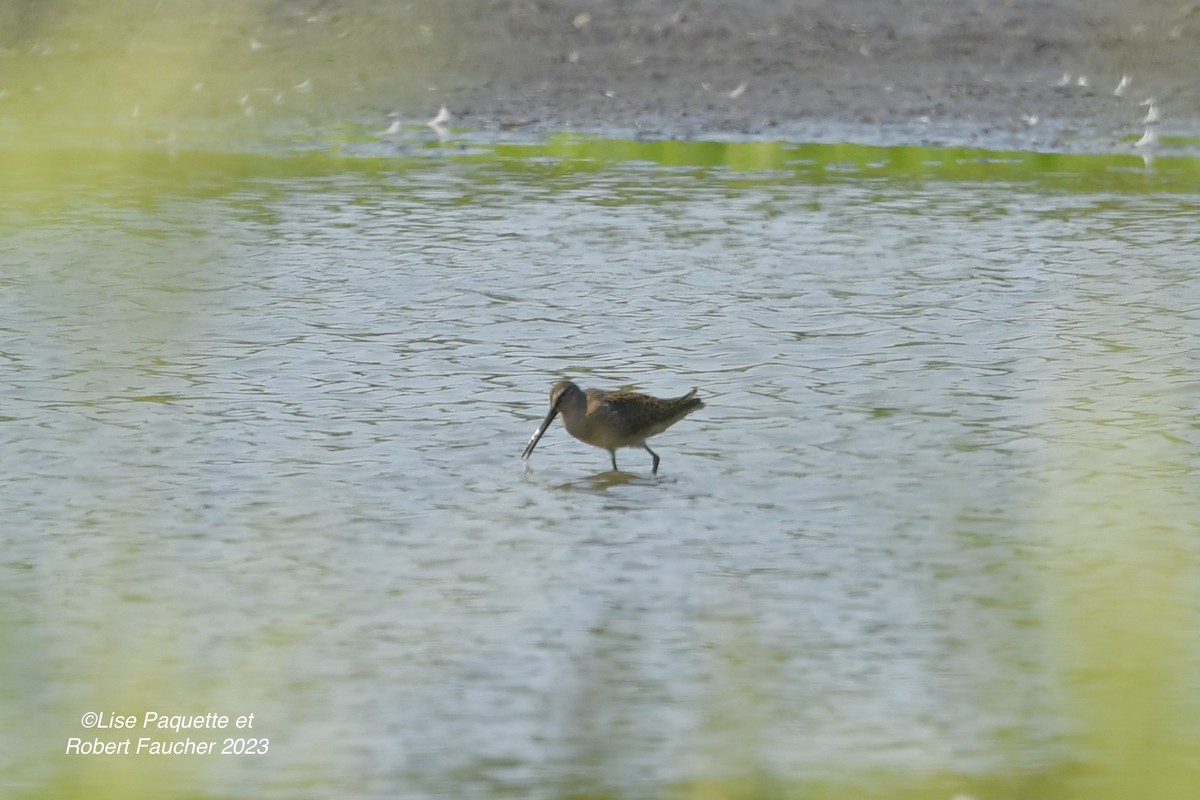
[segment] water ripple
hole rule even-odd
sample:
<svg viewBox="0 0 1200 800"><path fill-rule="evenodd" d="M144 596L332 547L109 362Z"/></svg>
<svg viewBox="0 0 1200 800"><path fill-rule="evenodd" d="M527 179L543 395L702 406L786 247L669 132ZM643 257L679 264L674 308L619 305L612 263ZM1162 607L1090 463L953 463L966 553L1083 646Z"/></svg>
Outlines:
<svg viewBox="0 0 1200 800"><path fill-rule="evenodd" d="M178 199L147 209L88 204L6 232L8 251L26 254L0 281L8 312L0 330L1 440L10 464L5 482L4 569L49 608L60 586L78 587L54 630L92 644L117 614L145 619L141 633L115 633L120 653L196 652L188 678L214 691L231 664L272 675L254 698L292 745L273 767L298 770L314 751L383 781L400 773L422 781L478 768L516 786L609 742L621 776L668 780L690 757L685 742L727 734L704 711L728 692L757 713L761 762L808 775L843 766L964 771L1071 750L1042 636L1055 622L1040 599L1045 576L1087 549L1074 527L1162 538L1195 575L1198 553L1169 536L1200 523L1194 489L1200 438L1194 415L1200 299L1190 215L1164 213L1159 199L1062 198L1010 186L820 184L731 187L718 177L655 173L659 191L625 191L630 175L549 183L476 179L467 166L447 161L395 176L280 181L205 201ZM708 407L657 440L664 467L656 480L634 450L620 460L633 477L607 475L607 455L552 429L525 471L519 454L559 377L668 395L698 386ZM66 692L86 708L86 685ZM1200 667L1194 647L1178 658Z"/></svg>

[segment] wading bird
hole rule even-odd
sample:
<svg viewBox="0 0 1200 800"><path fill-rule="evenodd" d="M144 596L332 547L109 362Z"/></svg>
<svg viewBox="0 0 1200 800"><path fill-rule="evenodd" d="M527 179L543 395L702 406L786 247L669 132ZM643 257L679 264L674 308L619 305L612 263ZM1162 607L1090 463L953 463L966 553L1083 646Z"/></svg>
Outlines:
<svg viewBox="0 0 1200 800"><path fill-rule="evenodd" d="M558 414L562 415L566 429L575 439L608 450L614 472L618 469L615 454L618 448L641 447L652 456L652 473L656 475L660 461L659 456L645 444L647 439L662 432L694 411L704 407L704 403L696 396L697 389L677 398L663 399L631 392L592 389L582 390L573 382L564 380L555 384L550 391L550 411L531 437L522 455L523 460L529 458L538 442Z"/></svg>

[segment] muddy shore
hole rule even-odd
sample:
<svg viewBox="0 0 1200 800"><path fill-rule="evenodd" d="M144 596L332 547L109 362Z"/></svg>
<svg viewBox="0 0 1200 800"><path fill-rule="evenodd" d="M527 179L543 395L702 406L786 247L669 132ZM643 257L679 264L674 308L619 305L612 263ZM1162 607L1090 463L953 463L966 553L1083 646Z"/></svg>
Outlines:
<svg viewBox="0 0 1200 800"><path fill-rule="evenodd" d="M989 132L1087 129L1118 136L1134 132L1144 113L1137 102L1156 96L1165 116L1193 120L1200 116L1200 96L1195 78L1200 49L1200 5L1169 0L1128 3L1115 0L818 0L802 2L699 0L641 0L632 3L589 0L505 0L483 4L433 4L415 7L417 44L428 53L427 94L408 98L416 115L436 101L447 105L464 124L483 128L525 125L574 129L632 129L654 135L783 134L832 122L913 130L945 123L986 138ZM1120 97L1113 93L1125 74L1131 79Z"/></svg>
<svg viewBox="0 0 1200 800"><path fill-rule="evenodd" d="M1164 129L1195 138L1200 127L1200 2L1193 0L493 0L222 0L164 3L15 0L0 5L0 97L8 129L31 125L37 141L77 129L145 128L147 139L172 131L203 136L230 127L291 133L388 125L389 113L418 128L445 104L457 129L482 133L578 131L665 138L748 136L790 140L933 144L958 143L1053 149L1127 147L1140 135L1146 98L1157 98ZM1120 96L1113 94L1124 75L1130 80Z"/></svg>

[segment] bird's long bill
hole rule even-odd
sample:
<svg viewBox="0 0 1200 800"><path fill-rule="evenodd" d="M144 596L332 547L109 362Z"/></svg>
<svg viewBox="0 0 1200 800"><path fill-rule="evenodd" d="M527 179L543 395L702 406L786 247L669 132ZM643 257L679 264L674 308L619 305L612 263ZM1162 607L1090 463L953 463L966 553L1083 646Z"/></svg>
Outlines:
<svg viewBox="0 0 1200 800"><path fill-rule="evenodd" d="M522 455L522 459L528 459L540 439L549 427L558 412L558 408L555 405L549 412L544 420L535 431L531 437Z"/></svg>

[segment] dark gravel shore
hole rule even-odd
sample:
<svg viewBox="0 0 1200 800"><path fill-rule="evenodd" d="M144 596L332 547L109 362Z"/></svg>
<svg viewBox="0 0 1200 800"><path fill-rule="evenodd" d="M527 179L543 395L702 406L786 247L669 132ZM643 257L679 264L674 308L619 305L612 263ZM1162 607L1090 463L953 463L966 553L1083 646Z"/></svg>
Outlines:
<svg viewBox="0 0 1200 800"><path fill-rule="evenodd" d="M1200 50L1200 5L1169 0L813 0L807 2L694 0L603 2L596 0L505 0L487 3L434 3L413 9L430 44L432 94L466 124L482 127L533 124L548 128L635 129L662 135L763 134L822 121L875 126L950 123L980 131L1033 129L1040 123L1128 134L1145 114L1136 103L1154 95L1166 117L1196 120L1200 103L1196 76ZM1113 93L1124 74L1131 78L1123 97Z"/></svg>
<svg viewBox="0 0 1200 800"><path fill-rule="evenodd" d="M1200 0L532 0L235 0L91 3L86 0L11 0L0 3L0 99L10 129L19 121L56 136L77 126L140 125L148 129L209 131L233 123L278 131L322 130L347 124L386 125L385 114L397 111L404 122L422 122L446 105L457 128L482 132L571 130L666 138L752 136L808 141L854 139L893 143L1001 142L1003 146L1064 148L1083 138L1127 147L1140 132L1143 99L1157 97L1164 127L1193 138L1200 120ZM1130 84L1120 97L1113 91L1126 74Z"/></svg>

